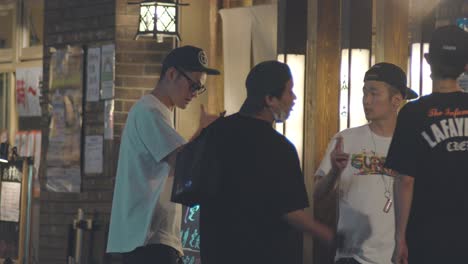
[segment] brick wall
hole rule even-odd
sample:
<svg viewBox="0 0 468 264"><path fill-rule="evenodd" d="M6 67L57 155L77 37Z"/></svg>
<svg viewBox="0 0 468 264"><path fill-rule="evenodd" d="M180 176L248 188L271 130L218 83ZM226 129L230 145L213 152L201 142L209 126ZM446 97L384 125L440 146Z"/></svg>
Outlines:
<svg viewBox="0 0 468 264"><path fill-rule="evenodd" d="M112 173L114 165L113 161L113 141L105 142L104 151L105 158L104 173L97 175L82 175L82 193L59 193L47 192L43 187L40 198L39 263L60 264L66 263L69 247L69 229L79 207L83 209L87 218L93 217L96 221L96 232L85 234L86 245L84 249L83 263L103 263L104 257L104 241L107 219L109 214L113 188ZM73 45L84 46L103 43L113 43L115 39L115 0L45 0L44 29L44 87L43 92L46 104L49 85L49 68L51 54L50 47L63 48L67 45ZM103 133L103 110L104 102L87 103L83 111L85 134L96 134ZM43 122L44 136L44 149L47 149L47 122ZM41 179L41 186L45 184L45 176L44 166L42 166ZM88 242L94 237L94 243Z"/></svg>
<svg viewBox="0 0 468 264"><path fill-rule="evenodd" d="M114 185L116 162L118 158L119 139L129 110L136 100L153 88L158 80L162 58L173 48L173 42L170 38L159 44L154 39L144 39L134 40L139 12L138 5L128 5L127 0L45 0L44 89L44 106L47 105L47 98L49 83L49 63L51 55L50 47L62 48L68 45L78 45L83 46L110 43L116 44L114 131L115 139L104 141L104 173L97 175L82 175L82 192L72 194L47 192L43 187L40 200L39 263L65 263L69 248L70 233L69 228L75 217L78 208L83 208L86 218L93 218L96 225L96 231L85 233L82 259L83 263L119 263L119 257L105 254L107 234ZM104 101L95 103L86 103L84 110L84 119L85 135L103 134L103 121ZM47 122L43 121L43 128L47 137ZM45 177L41 176L41 185L45 186ZM45 175L44 167L40 175Z"/></svg>
<svg viewBox="0 0 468 264"><path fill-rule="evenodd" d="M128 5L128 2L135 2L124 0L116 0L117 9L116 16L116 75L115 90L116 94L114 122L116 136L120 135L126 120L127 114L132 105L143 95L147 93L154 88L159 78L159 74L161 69L161 62L164 57L173 47L173 40L169 38L165 38L163 43L157 43L154 39L148 38L141 38L135 40L136 27L138 23L139 9L138 5Z"/></svg>

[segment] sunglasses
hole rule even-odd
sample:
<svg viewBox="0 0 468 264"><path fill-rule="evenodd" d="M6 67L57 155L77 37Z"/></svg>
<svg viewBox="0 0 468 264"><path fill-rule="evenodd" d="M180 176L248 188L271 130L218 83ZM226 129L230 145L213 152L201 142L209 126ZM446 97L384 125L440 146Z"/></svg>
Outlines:
<svg viewBox="0 0 468 264"><path fill-rule="evenodd" d="M197 93L195 94L199 95L206 91L206 87L202 84L198 82L195 81L191 78L182 70L178 68L175 69L185 78L189 81L192 94L193 93Z"/></svg>

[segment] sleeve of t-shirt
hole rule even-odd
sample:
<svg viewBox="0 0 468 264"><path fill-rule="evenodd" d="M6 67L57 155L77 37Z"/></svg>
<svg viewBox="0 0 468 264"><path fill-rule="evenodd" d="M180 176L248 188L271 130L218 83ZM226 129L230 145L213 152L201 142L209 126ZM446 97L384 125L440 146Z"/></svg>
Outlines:
<svg viewBox="0 0 468 264"><path fill-rule="evenodd" d="M181 146L186 142L185 139L180 136L173 127L164 120L161 113L154 109L147 109L144 111L139 111L136 123L136 128L141 141L157 162L159 162L176 149Z"/></svg>
<svg viewBox="0 0 468 264"><path fill-rule="evenodd" d="M401 110L398 116L396 126L386 159L385 166L387 168L397 172L397 173L414 177L416 174L416 167L417 147L414 146L417 142L417 130L414 126L415 122L414 114L414 109L407 103Z"/></svg>
<svg viewBox="0 0 468 264"><path fill-rule="evenodd" d="M275 167L276 169L271 178L271 203L274 207L276 212L281 216L293 211L303 209L309 207L308 198L300 165L300 163L296 149L291 144L285 147L282 158L283 162Z"/></svg>
<svg viewBox="0 0 468 264"><path fill-rule="evenodd" d="M331 162L330 157L331 153L335 147L336 143L336 138L341 134L337 133L330 141L328 145L327 149L317 170L315 174L315 176L319 177L323 177L327 175L331 168Z"/></svg>

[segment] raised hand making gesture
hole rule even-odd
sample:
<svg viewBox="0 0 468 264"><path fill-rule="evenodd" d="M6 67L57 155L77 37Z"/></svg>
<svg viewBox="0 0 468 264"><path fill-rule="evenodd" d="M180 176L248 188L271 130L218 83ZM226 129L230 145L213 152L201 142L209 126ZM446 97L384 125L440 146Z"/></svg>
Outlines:
<svg viewBox="0 0 468 264"><path fill-rule="evenodd" d="M343 137L339 136L336 139L336 144L334 149L331 153L330 158L331 158L332 170L336 174L338 174L335 176L339 176L346 166L348 162L349 158L349 154L344 152L343 141Z"/></svg>

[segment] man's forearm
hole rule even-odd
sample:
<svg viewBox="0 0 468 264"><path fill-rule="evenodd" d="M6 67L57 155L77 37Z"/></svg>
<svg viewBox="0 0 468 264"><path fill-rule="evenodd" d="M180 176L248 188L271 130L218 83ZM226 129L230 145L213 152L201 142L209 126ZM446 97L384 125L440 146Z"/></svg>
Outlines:
<svg viewBox="0 0 468 264"><path fill-rule="evenodd" d="M315 237L317 237L326 242L330 244L333 240L334 236L332 229L321 223L314 220L313 217L302 210L296 210L285 215L284 218L290 225L299 230Z"/></svg>
<svg viewBox="0 0 468 264"><path fill-rule="evenodd" d="M320 199L322 198L335 188L336 188L338 177L339 179L339 174L336 170L332 169L331 169L327 175L319 178L317 182L316 183L314 190L314 198L316 199Z"/></svg>
<svg viewBox="0 0 468 264"><path fill-rule="evenodd" d="M412 202L414 182L414 178L404 175L399 175L395 177L394 186L395 213L395 237L396 241L403 239L405 239L406 229L409 217Z"/></svg>

